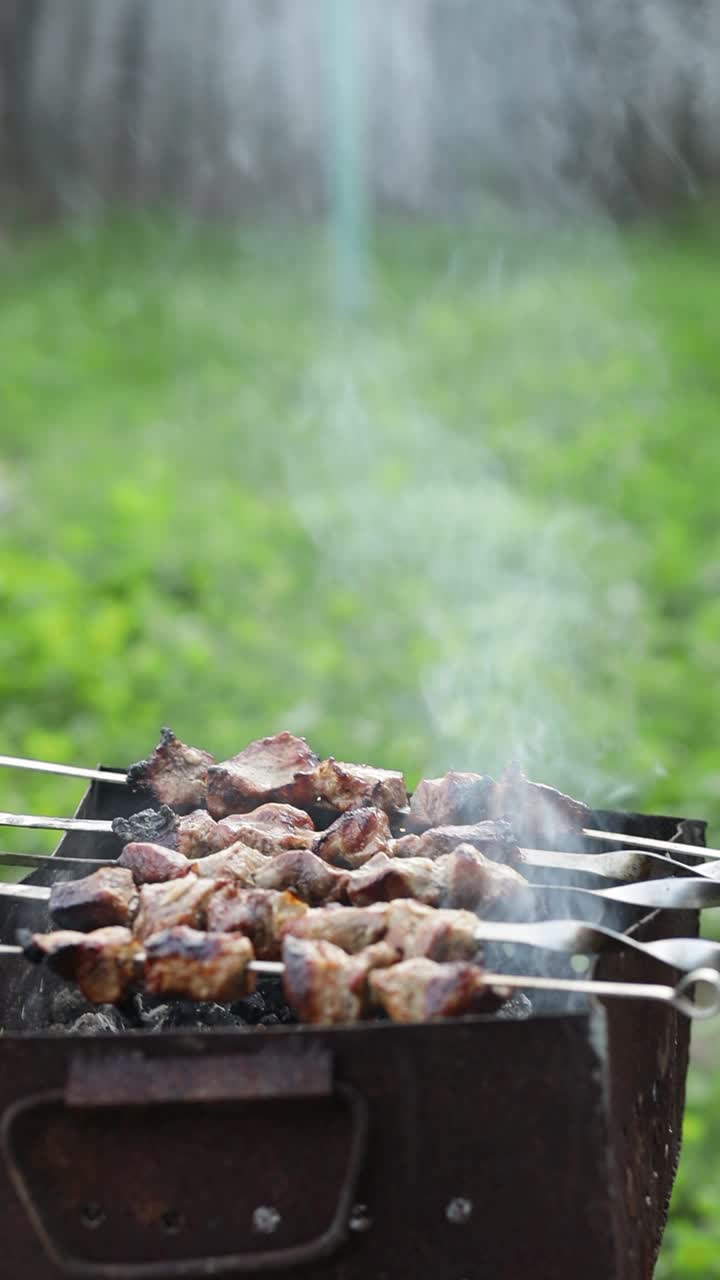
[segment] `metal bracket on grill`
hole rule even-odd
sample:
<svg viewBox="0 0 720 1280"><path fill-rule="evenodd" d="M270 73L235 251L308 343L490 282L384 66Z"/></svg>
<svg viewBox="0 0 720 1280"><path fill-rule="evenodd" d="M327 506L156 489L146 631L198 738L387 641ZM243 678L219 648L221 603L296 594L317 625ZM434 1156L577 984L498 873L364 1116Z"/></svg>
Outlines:
<svg viewBox="0 0 720 1280"><path fill-rule="evenodd" d="M148 1056L133 1051L110 1055L81 1053L71 1061L66 1088L25 1097L7 1109L2 1119L2 1148L13 1185L48 1256L63 1274L86 1280L174 1280L275 1270L303 1265L332 1254L345 1240L367 1142L368 1110L365 1098L356 1088L333 1081L331 1056L327 1053L240 1053L224 1055ZM75 1168L83 1170L83 1137L88 1121L101 1127L103 1138L93 1151L112 1149L114 1136L119 1139L136 1105L143 1105L143 1125L180 1105L182 1115L191 1117L196 1107L199 1124L206 1123L209 1106L219 1105L225 1117L228 1104L239 1103L243 1109L254 1104L286 1106L301 1097L308 1105L337 1100L349 1114L349 1146L335 1138L334 1158L348 1150L329 1226L308 1241L279 1248L187 1258L158 1255L154 1246L147 1261L117 1261L91 1257L101 1233L95 1232L88 1238L89 1256L81 1257L82 1231L75 1225L82 1200L77 1175L69 1175L64 1150L72 1149ZM312 1185L304 1186L302 1164L286 1171L300 1205L308 1194L308 1218L317 1207ZM273 1233L274 1207L261 1205L255 1210L256 1232ZM323 1133L316 1133L313 1162L323 1158ZM248 1151L249 1174L258 1171ZM132 1167L125 1167L124 1178L133 1179ZM110 1248L110 1258L117 1258L117 1246ZM282 1122L276 1128L281 1141ZM129 1222L123 1230L133 1233Z"/></svg>

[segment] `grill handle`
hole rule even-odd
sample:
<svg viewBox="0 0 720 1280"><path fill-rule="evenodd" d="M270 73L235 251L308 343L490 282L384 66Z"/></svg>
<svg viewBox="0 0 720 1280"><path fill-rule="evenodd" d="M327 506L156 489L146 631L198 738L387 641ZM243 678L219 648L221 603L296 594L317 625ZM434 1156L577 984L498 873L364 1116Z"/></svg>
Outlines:
<svg viewBox="0 0 720 1280"><path fill-rule="evenodd" d="M148 1057L137 1051L98 1055L82 1052L71 1060L65 1090L27 1096L8 1108L2 1118L2 1146L12 1182L33 1226L51 1260L63 1274L83 1280L197 1280L204 1277L271 1271L304 1265L331 1255L346 1240L357 1181L367 1144L368 1109L365 1097L353 1086L333 1081L331 1054L324 1052L284 1054L268 1050L253 1054ZM332 1220L326 1230L303 1245L232 1255L198 1257L166 1262L114 1263L90 1262L64 1252L45 1227L42 1214L15 1156L14 1125L31 1108L56 1100L71 1109L120 1106L264 1100L272 1098L332 1097L340 1098L351 1114L352 1126L348 1160Z"/></svg>

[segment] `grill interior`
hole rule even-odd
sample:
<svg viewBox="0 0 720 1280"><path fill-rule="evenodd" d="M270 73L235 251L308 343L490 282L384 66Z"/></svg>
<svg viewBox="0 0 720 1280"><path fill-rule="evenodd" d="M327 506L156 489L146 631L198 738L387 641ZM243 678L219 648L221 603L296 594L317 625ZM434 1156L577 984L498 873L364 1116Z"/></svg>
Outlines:
<svg viewBox="0 0 720 1280"><path fill-rule="evenodd" d="M54 976L14 960L6 965L0 998L0 1092L4 1157L0 1217L12 1275L44 1280L64 1274L121 1278L256 1273L265 1269L336 1280L413 1277L575 1279L580 1270L592 1280L637 1280L650 1274L661 1236L679 1150L689 1036L688 1024L668 1008L549 994L518 1003L509 1017L488 1016L406 1027L381 1022L340 1029L285 1025L278 991L263 984L263 1001L279 1020L249 1030L174 1002L169 1020L117 1020L92 1037L49 1031L50 1024L99 1030L76 1022L90 1010ZM647 939L697 934L697 912L650 912L598 900L598 921ZM643 981L672 980L672 972L631 952L600 957L592 968L598 977ZM77 815L103 819L144 807L120 788L93 782ZM607 829L671 839L678 831L678 819L608 812L597 815ZM12 942L16 928L45 926L45 906L3 901L0 938ZM115 856L120 848L114 836L68 833L60 847L69 856ZM489 948L492 966L527 973L532 950ZM573 973L565 958L542 953L542 971ZM704 823L683 823L683 839L704 843ZM27 879L45 885L60 874L41 869ZM568 872L544 871L548 883L568 883ZM590 875L577 876L586 888L608 883Z"/></svg>

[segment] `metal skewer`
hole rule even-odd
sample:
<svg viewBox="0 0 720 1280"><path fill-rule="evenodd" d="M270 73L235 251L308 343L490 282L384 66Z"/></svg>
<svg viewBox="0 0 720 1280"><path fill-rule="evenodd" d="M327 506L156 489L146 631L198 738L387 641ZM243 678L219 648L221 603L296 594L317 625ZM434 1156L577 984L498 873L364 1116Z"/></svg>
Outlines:
<svg viewBox="0 0 720 1280"><path fill-rule="evenodd" d="M95 780L118 784L127 785L127 775L123 773L78 767L26 758L4 755L0 755L0 766L4 766L65 776L77 777L90 780Z"/></svg>
<svg viewBox="0 0 720 1280"><path fill-rule="evenodd" d="M686 972L702 966L720 970L720 943L698 938L671 938L648 943L640 942L628 935L607 927L573 919L560 919L530 923L485 921L479 920L475 938L479 944L489 942L527 946L575 955L590 955L629 949ZM0 897L41 902L49 902L51 890L45 886L23 885L8 885L0 883ZM720 903L720 885L708 885L715 890ZM709 882L700 882L704 887Z"/></svg>
<svg viewBox="0 0 720 1280"><path fill-rule="evenodd" d="M595 840L618 842L631 846L686 854L690 856L720 858L720 850L704 846L657 839L592 829L582 829L581 833L584 837Z"/></svg>
<svg viewBox="0 0 720 1280"><path fill-rule="evenodd" d="M645 1000L667 1004L690 1019L705 1020L717 1015L720 1010L720 974L716 969L701 967L684 974L676 986L648 983L629 983L596 980L544 978L525 975L494 973L485 973L483 977L488 986L496 988L554 991L595 996ZM281 976L284 972L283 962L253 961L248 966L249 970L262 976ZM25 954L23 947L0 944L0 956L21 957ZM699 998L699 992L689 993L696 987L705 994L705 1000ZM139 953L138 960L142 962L143 954Z"/></svg>
<svg viewBox="0 0 720 1280"><path fill-rule="evenodd" d="M651 879L672 868L685 874L714 875L715 863L692 867L654 852L625 850L596 854L580 854L520 848L525 865L590 873L610 879L634 882L640 879ZM111 835L115 828L112 820L73 818L58 818L48 816L0 812L0 825L29 829L94 832ZM7 860L0 856L0 865L13 865ZM682 847L668 844L669 849L678 849ZM47 855L49 862L53 855Z"/></svg>

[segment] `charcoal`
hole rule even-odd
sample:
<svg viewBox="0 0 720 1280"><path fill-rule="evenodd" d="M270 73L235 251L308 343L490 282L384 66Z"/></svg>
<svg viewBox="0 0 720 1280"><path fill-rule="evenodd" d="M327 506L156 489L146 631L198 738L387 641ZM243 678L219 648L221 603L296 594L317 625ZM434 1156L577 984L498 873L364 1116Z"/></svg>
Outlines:
<svg viewBox="0 0 720 1280"><path fill-rule="evenodd" d="M149 809L142 810L128 817L118 817L113 820L112 825L113 832L123 843L144 842L157 844L172 849L177 848L177 836L179 821L177 814L167 805L162 805L159 810Z"/></svg>

